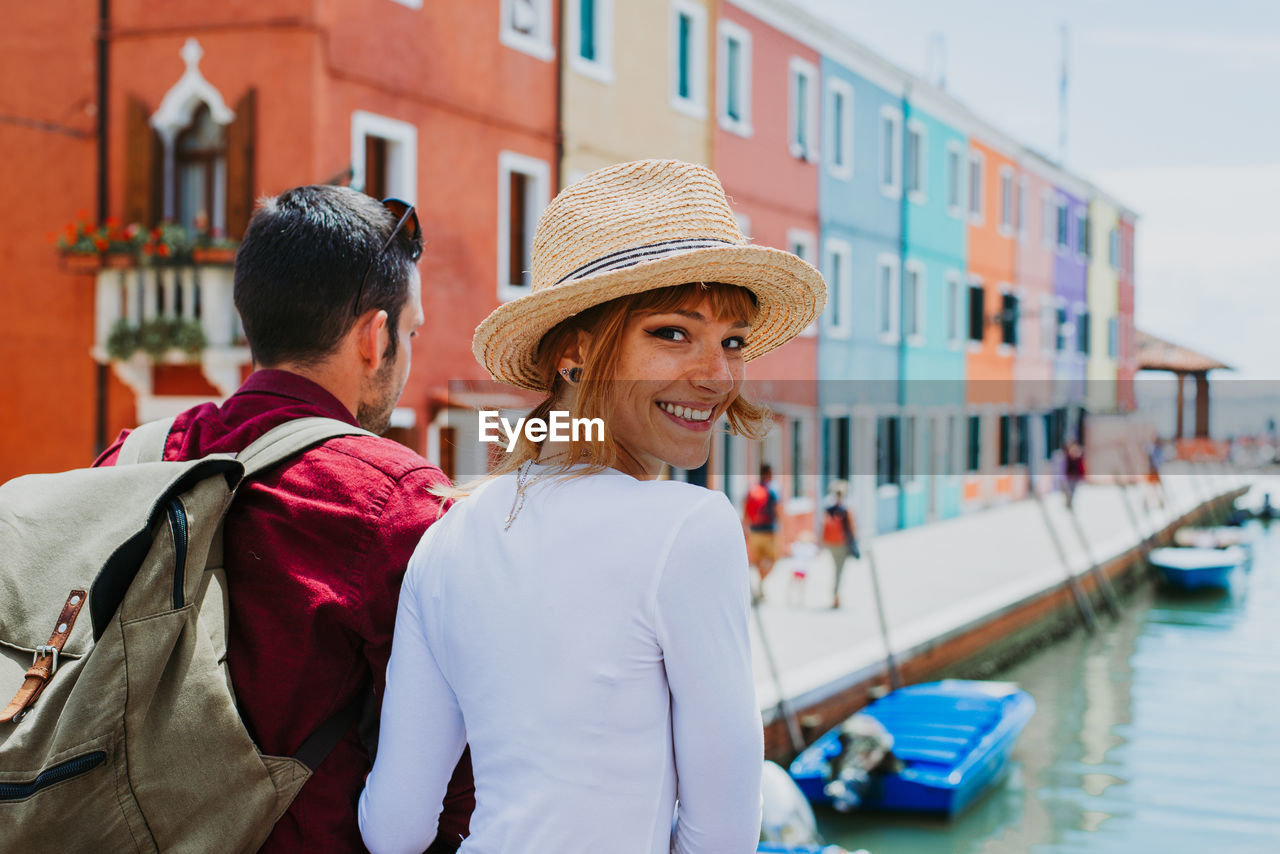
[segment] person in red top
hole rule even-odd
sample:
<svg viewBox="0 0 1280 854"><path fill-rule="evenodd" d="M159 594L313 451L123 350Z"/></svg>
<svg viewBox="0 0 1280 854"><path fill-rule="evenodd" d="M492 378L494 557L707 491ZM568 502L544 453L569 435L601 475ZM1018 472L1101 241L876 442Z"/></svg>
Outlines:
<svg viewBox="0 0 1280 854"><path fill-rule="evenodd" d="M228 665L242 718L260 750L290 756L325 721L372 689L380 705L403 573L421 537L446 508L430 489L449 483L440 469L393 440L360 435L330 439L243 486L226 517L224 535L230 607ZM346 187L299 187L264 201L253 217L235 262L235 299L257 369L225 403L201 405L179 414L165 442L165 459L184 460L219 452L236 453L277 425L300 417L327 416L383 434L409 374L412 341L424 320L417 267L423 241L412 206L392 200L382 203ZM263 847L262 852L363 852L355 803L373 761L354 724L304 786ZM452 777L433 852L453 852L466 834L474 797L469 756L465 752ZM127 431L94 464L113 465Z"/></svg>

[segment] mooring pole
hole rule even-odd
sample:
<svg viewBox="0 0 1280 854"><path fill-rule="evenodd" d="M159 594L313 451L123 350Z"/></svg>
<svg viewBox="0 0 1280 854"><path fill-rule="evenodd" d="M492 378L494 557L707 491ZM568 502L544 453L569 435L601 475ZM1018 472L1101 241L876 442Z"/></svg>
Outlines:
<svg viewBox="0 0 1280 854"><path fill-rule="evenodd" d="M1134 482L1129 485L1121 484L1121 492L1126 510L1135 529L1139 536L1139 549L1141 557L1145 560L1148 549L1151 535L1145 529L1137 512L1132 503L1131 486L1136 484L1141 491L1145 479L1143 474L1137 473L1135 468ZM1125 446L1125 457L1132 464L1131 447Z"/></svg>
<svg viewBox="0 0 1280 854"><path fill-rule="evenodd" d="M1058 554L1067 578L1067 583L1071 591L1085 627L1091 633L1096 631L1096 616L1090 603L1071 568L1067 553L1054 525L1043 497L1039 492L1035 492L1035 499L1043 515L1046 528Z"/></svg>
<svg viewBox="0 0 1280 854"><path fill-rule="evenodd" d="M873 549L869 541L864 548L873 588L873 595L885 650L886 662L886 667L891 689L896 690L904 684L895 660L890 640L887 618L883 603Z"/></svg>
<svg viewBox="0 0 1280 854"><path fill-rule="evenodd" d="M763 651L778 695L777 712L783 718L793 750L798 754L805 749L804 738L795 715L786 702L777 666L768 640L759 606L759 599L755 599L752 606Z"/></svg>
<svg viewBox="0 0 1280 854"><path fill-rule="evenodd" d="M1093 576L1113 617L1119 617L1121 612L1119 600L1109 578L1103 570L1099 562L1094 556L1088 538L1074 506L1068 506L1067 510L1075 531L1084 547L1086 558L1090 565L1089 573Z"/></svg>

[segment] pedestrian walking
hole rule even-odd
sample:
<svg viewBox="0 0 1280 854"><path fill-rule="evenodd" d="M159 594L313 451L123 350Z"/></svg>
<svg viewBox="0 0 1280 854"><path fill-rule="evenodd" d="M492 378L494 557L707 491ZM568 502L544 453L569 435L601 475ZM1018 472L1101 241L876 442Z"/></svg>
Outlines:
<svg viewBox="0 0 1280 854"><path fill-rule="evenodd" d="M1065 493L1066 504L1069 509L1073 507L1074 496L1077 488L1086 477L1085 456L1083 447L1079 442L1073 441L1068 443L1065 454L1064 475L1066 488Z"/></svg>
<svg viewBox="0 0 1280 854"><path fill-rule="evenodd" d="M832 481L823 517L823 545L832 559L834 570L831 609L839 608L839 589L845 564L849 558L860 559L861 555L857 540L856 520L854 514L845 504L849 484L842 480Z"/></svg>
<svg viewBox="0 0 1280 854"><path fill-rule="evenodd" d="M562 191L540 217L534 241L531 292L497 309L477 327L472 351L495 379L545 395L529 417L602 418L604 439L585 433L567 440L522 438L494 474L471 486L419 545L405 579L382 719L379 755L360 800L361 828L370 851L419 851L435 838L447 767L470 741L474 755L477 807L462 852L644 852L653 854L752 851L759 835L763 742L751 663L746 555L737 515L724 493L659 478L663 464L691 470L705 464L719 420L740 436L761 437L767 412L741 396L746 362L792 339L818 315L826 298L819 272L789 253L751 245L740 231L715 175L704 167L673 161L642 161L600 169Z"/></svg>
<svg viewBox="0 0 1280 854"><path fill-rule="evenodd" d="M254 742L267 754L290 756L336 712L368 697L374 717L383 689L401 580L415 546L445 507L430 491L449 484L440 470L403 445L375 435L332 438L240 488L225 518L225 566L231 618L226 660L239 711ZM398 200L379 201L348 188L308 185L263 201L251 221L234 263L234 298L257 370L222 404L206 403L177 415L164 443L164 460L189 460L215 453L238 453L268 431L294 419L318 416L383 433L408 377L414 340L424 321L417 265L423 242L414 207ZM371 750L352 724L279 819L261 852L354 851L362 848L355 803L371 764ZM439 840L431 852L453 851L467 830L473 799L469 759L455 754L438 771L445 780ZM114 465L127 431L95 464Z"/></svg>
<svg viewBox="0 0 1280 854"><path fill-rule="evenodd" d="M758 599L764 599L764 583L777 561L777 546L778 496L772 485L772 467L766 462L759 467L759 480L749 488L745 502L743 520L747 528L747 539L748 557L750 564L758 573Z"/></svg>

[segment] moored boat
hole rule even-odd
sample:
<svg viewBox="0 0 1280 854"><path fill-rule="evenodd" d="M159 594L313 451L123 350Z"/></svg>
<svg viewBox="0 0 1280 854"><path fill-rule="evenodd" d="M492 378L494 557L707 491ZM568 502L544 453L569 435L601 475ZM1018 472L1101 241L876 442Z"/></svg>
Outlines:
<svg viewBox="0 0 1280 854"><path fill-rule="evenodd" d="M1225 548L1161 548L1152 550L1148 555L1148 560L1160 573L1165 582L1172 587L1185 590L1195 590L1205 588L1229 588L1231 573L1246 561L1248 554L1244 548L1233 545Z"/></svg>
<svg viewBox="0 0 1280 854"><path fill-rule="evenodd" d="M1035 710L1034 698L1012 683L964 680L945 680L902 688L869 705L860 713L877 721L892 738L892 770L868 769L871 773L849 775L841 767L849 737L844 725L829 731L794 760L789 771L810 801L847 809L856 806L869 809L958 814L1005 777L1014 743ZM848 780L863 777L855 787Z"/></svg>

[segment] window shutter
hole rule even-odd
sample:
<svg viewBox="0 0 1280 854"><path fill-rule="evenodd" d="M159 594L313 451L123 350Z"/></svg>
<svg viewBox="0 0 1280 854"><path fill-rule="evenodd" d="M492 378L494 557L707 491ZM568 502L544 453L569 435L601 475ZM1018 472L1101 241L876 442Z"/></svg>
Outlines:
<svg viewBox="0 0 1280 854"><path fill-rule="evenodd" d="M226 130L227 153L227 187L226 228L228 237L238 240L243 237L253 210L255 199L255 167L254 148L256 113L256 89L250 88L234 107L235 118Z"/></svg>
<svg viewBox="0 0 1280 854"><path fill-rule="evenodd" d="M148 227L156 225L160 218L161 171L163 167L163 150L159 136L150 125L150 112L143 100L130 96L126 111L126 154L124 214L124 222L139 222Z"/></svg>

